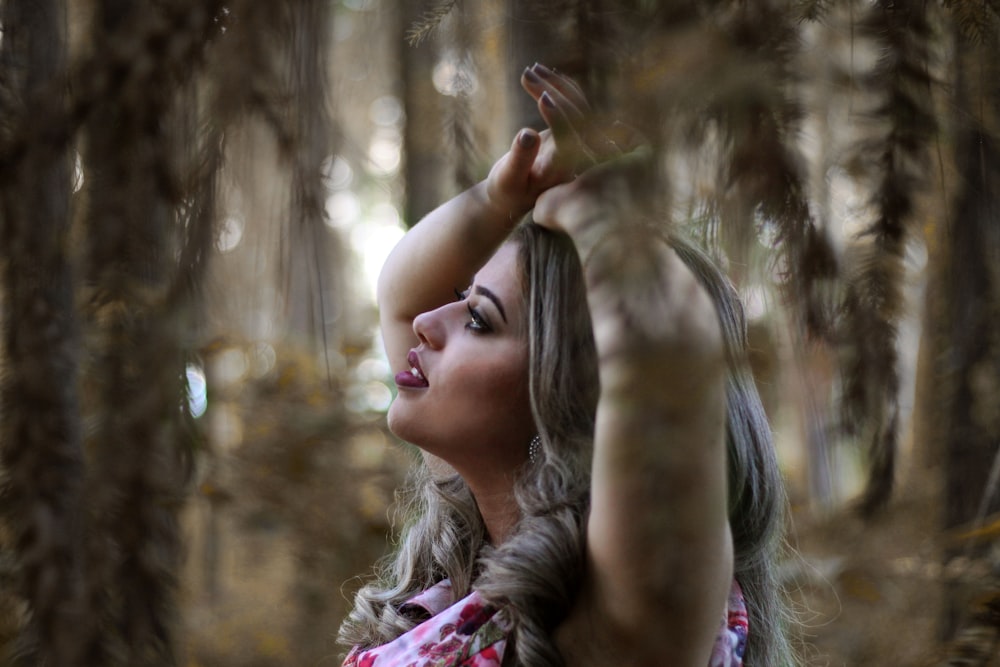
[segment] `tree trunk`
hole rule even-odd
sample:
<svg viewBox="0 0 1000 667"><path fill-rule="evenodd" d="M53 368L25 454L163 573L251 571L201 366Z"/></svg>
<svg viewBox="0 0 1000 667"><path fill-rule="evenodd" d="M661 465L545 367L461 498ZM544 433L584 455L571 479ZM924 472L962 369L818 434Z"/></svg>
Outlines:
<svg viewBox="0 0 1000 667"><path fill-rule="evenodd" d="M78 610L81 485L83 466L77 385L79 342L74 308L72 267L67 255L70 187L68 156L60 146L39 144L22 156L2 195L3 311L3 372L0 444L0 463L6 474L2 504L15 541L23 584L21 592L29 610L29 626L22 634L29 663L49 666L81 664L66 637L73 631ZM7 85L4 116L15 127L40 115L38 105L65 105L61 90L50 99L41 95L47 85L66 76L65 8L61 0L10 0L4 5L2 57L3 79Z"/></svg>
<svg viewBox="0 0 1000 667"><path fill-rule="evenodd" d="M944 519L945 529L970 528L987 515L1000 510L1000 495L990 478L997 459L1000 440L1000 337L996 331L1000 316L1000 121L1000 90L996 40L975 44L959 39L957 100L954 106L956 165L961 178L953 207L942 275L948 300L945 323L945 344L939 376L935 384L944 394L936 398L947 426L943 431L945 459L945 494ZM953 582L947 592L948 602L944 621L945 635L952 635L973 592ZM970 541L949 547L945 555L948 561L958 556L983 557L989 545Z"/></svg>
<svg viewBox="0 0 1000 667"><path fill-rule="evenodd" d="M405 112L403 147L404 153L403 176L405 195L403 218L407 227L412 226L444 200L447 155L442 149L444 145L442 116L443 102L433 83L432 77L437 58L433 42L428 41L415 45L409 45L406 35L430 7L430 3L423 0L399 0L395 6L399 29L398 37L395 41L400 51L398 60L400 68L400 92Z"/></svg>

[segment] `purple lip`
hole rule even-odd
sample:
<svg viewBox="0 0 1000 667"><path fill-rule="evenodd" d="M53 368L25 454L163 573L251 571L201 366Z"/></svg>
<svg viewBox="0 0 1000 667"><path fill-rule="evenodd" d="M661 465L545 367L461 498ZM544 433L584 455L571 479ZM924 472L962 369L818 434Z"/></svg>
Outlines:
<svg viewBox="0 0 1000 667"><path fill-rule="evenodd" d="M418 356L415 350L410 350L406 359L411 366L411 370L403 371L396 374L395 378L396 386L410 388L424 388L430 386L424 375L420 365Z"/></svg>

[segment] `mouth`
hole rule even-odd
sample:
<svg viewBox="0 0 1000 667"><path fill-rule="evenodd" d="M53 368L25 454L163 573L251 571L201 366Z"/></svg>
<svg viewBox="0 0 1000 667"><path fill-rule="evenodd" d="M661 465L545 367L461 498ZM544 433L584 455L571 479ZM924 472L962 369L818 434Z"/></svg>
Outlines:
<svg viewBox="0 0 1000 667"><path fill-rule="evenodd" d="M398 387L415 388L424 388L430 386L424 375L420 365L418 356L415 350L410 350L406 359L410 365L410 369L396 374L395 380Z"/></svg>

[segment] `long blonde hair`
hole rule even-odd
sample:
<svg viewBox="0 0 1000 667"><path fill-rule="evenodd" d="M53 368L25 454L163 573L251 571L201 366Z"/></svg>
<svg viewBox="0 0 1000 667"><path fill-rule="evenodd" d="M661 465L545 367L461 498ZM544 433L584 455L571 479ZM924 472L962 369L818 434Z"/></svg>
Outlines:
<svg viewBox="0 0 1000 667"><path fill-rule="evenodd" d="M528 222L517 227L511 240L519 245L519 259L527 309L531 406L541 440L540 457L523 468L514 489L522 518L513 534L500 546L487 545L485 529L470 490L458 475L437 479L420 463L410 478L400 505L408 520L394 554L377 568L376 579L358 592L353 610L340 628L339 641L349 646L378 647L411 629L419 622L399 610L406 600L444 578L450 579L457 600L473 587L502 609L512 625L504 664L535 667L565 664L552 639L553 632L571 610L582 582L594 425L599 387L595 346L580 264L570 238ZM774 577L785 503L767 422L746 363L746 334L742 309L734 291L707 256L675 238L669 242L714 297L725 334L731 369L727 387L730 514L734 537L736 576L744 591L752 621L745 663L749 667L776 667L790 664L790 655L781 628L783 606Z"/></svg>

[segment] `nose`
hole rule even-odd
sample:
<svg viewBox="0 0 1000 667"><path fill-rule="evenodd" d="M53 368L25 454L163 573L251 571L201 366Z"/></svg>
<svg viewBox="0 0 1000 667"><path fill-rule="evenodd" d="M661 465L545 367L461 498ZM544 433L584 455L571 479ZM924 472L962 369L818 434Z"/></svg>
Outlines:
<svg viewBox="0 0 1000 667"><path fill-rule="evenodd" d="M444 343L445 337L444 317L446 305L433 310L422 313L414 318L413 323L413 330L419 340L428 347L435 349L440 349Z"/></svg>

